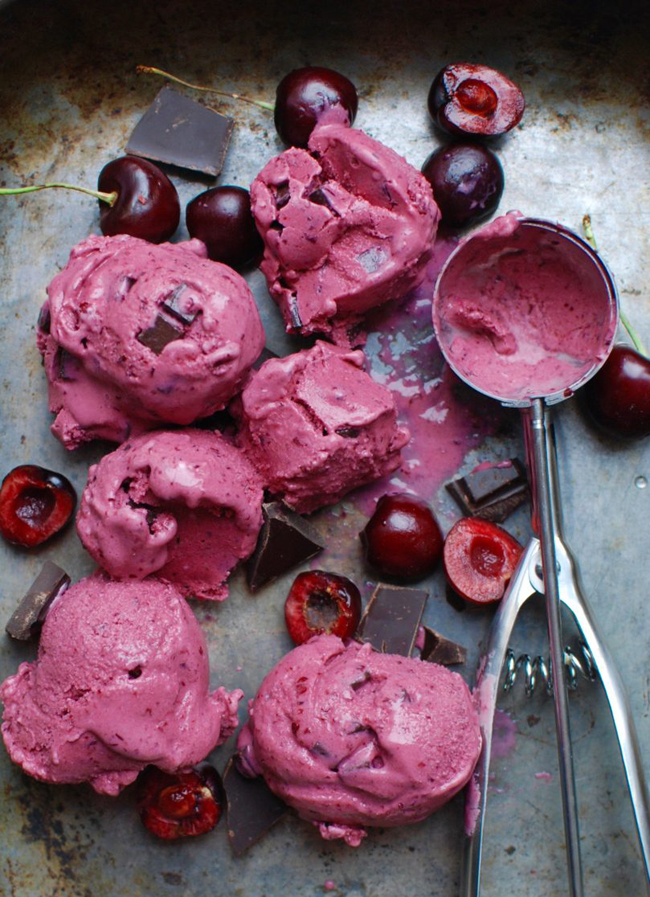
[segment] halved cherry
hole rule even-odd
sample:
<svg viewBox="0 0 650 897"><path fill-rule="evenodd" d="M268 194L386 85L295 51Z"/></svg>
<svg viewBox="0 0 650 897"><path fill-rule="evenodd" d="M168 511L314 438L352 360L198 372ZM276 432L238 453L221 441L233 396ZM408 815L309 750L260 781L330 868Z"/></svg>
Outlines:
<svg viewBox="0 0 650 897"><path fill-rule="evenodd" d="M466 600L475 604L484 604L498 601L502 598L507 584L512 576L523 550L519 542L502 528L490 522L476 518L462 518L452 528L446 538L443 551L443 559L446 575L453 589Z"/></svg>
<svg viewBox="0 0 650 897"><path fill-rule="evenodd" d="M219 774L210 764L201 764L188 772L167 773L149 765L139 777L137 797L141 819L146 828L158 837L167 840L196 836L212 830L221 819L224 803L223 787Z"/></svg>
<svg viewBox="0 0 650 897"><path fill-rule="evenodd" d="M325 633L335 635L341 638L349 638L355 633L361 617L361 596L355 584L341 575L316 570L302 573L296 577L285 602L285 619L288 631L294 643L298 645L307 641L313 636Z"/></svg>
<svg viewBox="0 0 650 897"><path fill-rule="evenodd" d="M23 547L34 547L41 544L56 534L69 522L75 509L77 497L74 488L67 478L60 474L34 465L21 465L10 471L5 477L0 488L0 532L7 541Z"/></svg>

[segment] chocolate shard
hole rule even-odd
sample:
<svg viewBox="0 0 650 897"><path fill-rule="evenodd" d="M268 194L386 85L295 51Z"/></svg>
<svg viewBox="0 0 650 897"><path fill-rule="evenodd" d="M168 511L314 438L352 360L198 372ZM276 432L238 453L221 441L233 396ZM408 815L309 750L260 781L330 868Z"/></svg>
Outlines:
<svg viewBox="0 0 650 897"><path fill-rule="evenodd" d="M255 551L247 563L248 584L251 591L255 591L297 565L320 553L324 548L317 530L303 518L278 501L263 505L263 514L264 520Z"/></svg>
<svg viewBox="0 0 650 897"><path fill-rule="evenodd" d="M140 343L153 351L156 355L160 355L165 347L170 343L184 337L184 329L180 328L160 315L157 315L154 326L142 331L137 335L137 339Z"/></svg>
<svg viewBox="0 0 650 897"><path fill-rule="evenodd" d="M230 758L223 776L223 783L226 795L228 837L234 855L241 855L262 837L289 812L287 805L270 790L262 777L252 778L245 777L238 771L234 758Z"/></svg>
<svg viewBox="0 0 650 897"><path fill-rule="evenodd" d="M499 465L490 465L447 483L446 488L467 516L474 516L494 522L502 522L518 507L529 499L529 488L526 470L520 461L516 458Z"/></svg>
<svg viewBox="0 0 650 897"><path fill-rule="evenodd" d="M178 301L181 295L186 290L187 285L182 283L175 288L163 301L161 307L166 313L174 318L181 323L189 326L197 316L199 310L183 311L180 306Z"/></svg>
<svg viewBox="0 0 650 897"><path fill-rule="evenodd" d="M409 657L413 651L428 595L428 591L379 584L375 589L365 610L358 628L358 634L362 641L371 643L376 650L386 653L398 654Z"/></svg>
<svg viewBox="0 0 650 897"><path fill-rule="evenodd" d="M27 640L37 633L53 600L64 592L70 583L70 578L63 569L48 560L44 564L42 569L22 599L6 625L6 632L10 637L20 640Z"/></svg>
<svg viewBox="0 0 650 897"><path fill-rule="evenodd" d="M166 86L160 90L152 104L133 130L126 147L126 152L138 156L215 176L219 174L223 166L233 127L233 120Z"/></svg>
<svg viewBox="0 0 650 897"><path fill-rule="evenodd" d="M463 646L446 638L438 632L423 625L423 643L419 653L422 660L440 664L447 666L466 663L467 649Z"/></svg>

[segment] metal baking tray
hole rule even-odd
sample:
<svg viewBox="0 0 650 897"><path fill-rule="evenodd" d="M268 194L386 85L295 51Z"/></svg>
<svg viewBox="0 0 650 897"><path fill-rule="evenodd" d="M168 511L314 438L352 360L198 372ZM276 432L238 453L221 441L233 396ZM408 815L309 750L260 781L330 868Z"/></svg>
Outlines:
<svg viewBox="0 0 650 897"><path fill-rule="evenodd" d="M647 58L648 9L643 5L499 3L398 3L382 0L369 4L179 2L142 3L23 0L0 7L0 184L54 180L94 184L100 166L123 151L128 135L162 84L135 74L136 63L156 65L198 82L270 100L281 77L294 66L324 64L348 74L361 90L358 125L418 166L438 144L425 108L431 78L446 61L488 62L517 80L527 97L527 110L520 128L495 144L507 177L501 208L560 221L576 231L589 212L604 257L617 279L623 308L650 344L650 302L643 275L649 252L647 105L642 77ZM178 843L159 843L140 826L130 787L117 799L97 796L89 787L47 786L23 775L0 748L0 893L20 897L283 895L310 897L326 892L351 897L387 897L407 892L452 897L458 889L463 807L460 796L420 825L373 831L358 850L322 841L313 827L296 819L282 823L241 859L231 856L223 823L204 838ZM580 560L587 592L628 689L646 762L650 761L650 685L647 569L650 463L649 441L620 445L593 432L569 400L556 411L567 538ZM88 466L109 448L105 444L67 453L49 432L45 379L34 342L35 321L48 281L65 263L71 246L98 229L95 203L78 195L47 192L0 201L0 263L3 311L1 428L2 474L18 463L32 462L66 473L81 493ZM519 686L502 701L487 820L484 893L566 894L563 833L551 702L539 694L528 700ZM606 700L599 686L581 682L571 702L586 886L594 897L642 893L644 878L625 784ZM209 641L213 681L252 695L264 675L290 646L280 610L293 573L255 596L248 594L241 571L233 577L231 596L223 605L192 603ZM1 623L47 557L79 579L93 568L72 529L51 544L29 554L2 544ZM246 105L222 104L238 121L221 182L247 185L266 161L281 149L270 115ZM370 593L356 536L366 519L352 499L314 518L329 542L317 565L353 576ZM491 613L457 610L446 601L442 573L427 582L431 595L425 621L470 648L465 674L469 680ZM524 453L515 416L457 463L466 472L482 461ZM258 271L247 275L263 314L270 345L287 352L281 322ZM512 645L516 652L545 650L543 611L531 606L518 625ZM0 674L4 679L37 649L0 639ZM437 482L428 497L446 531L460 514ZM175 170L172 175L184 203L213 182ZM529 535L528 513L521 508L506 525L522 541ZM214 765L223 770L232 741L213 753ZM382 338L374 336L367 351L378 354ZM490 416L487 402L474 413Z"/></svg>

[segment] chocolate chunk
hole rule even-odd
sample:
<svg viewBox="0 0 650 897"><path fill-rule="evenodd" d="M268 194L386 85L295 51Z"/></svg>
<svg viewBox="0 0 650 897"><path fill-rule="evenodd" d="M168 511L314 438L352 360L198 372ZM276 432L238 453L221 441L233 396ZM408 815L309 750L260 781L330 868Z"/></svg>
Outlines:
<svg viewBox="0 0 650 897"><path fill-rule="evenodd" d="M525 468L518 459L512 459L505 466L491 466L472 472L465 477L461 477L446 484L446 488L467 516L474 516L494 522L503 522L512 512L529 498L529 488Z"/></svg>
<svg viewBox="0 0 650 897"><path fill-rule="evenodd" d="M319 187L309 195L308 200L315 204L322 205L333 211L334 211L331 204L330 200L327 194Z"/></svg>
<svg viewBox="0 0 650 897"><path fill-rule="evenodd" d="M422 660L436 663L447 666L465 663L467 654L467 648L446 638L436 631L429 628L423 625L424 639L424 643L421 649L420 656Z"/></svg>
<svg viewBox="0 0 650 897"><path fill-rule="evenodd" d="M137 338L140 343L153 351L156 355L160 355L165 347L170 343L176 340L181 339L184 335L184 329L178 327L160 315L157 315L154 326L138 333Z"/></svg>
<svg viewBox="0 0 650 897"><path fill-rule="evenodd" d="M161 308L178 321L183 324L190 325L194 320L198 313L198 309L186 312L181 309L178 302L181 295L188 286L183 283L178 286L163 300Z"/></svg>
<svg viewBox="0 0 650 897"><path fill-rule="evenodd" d="M46 615L49 607L53 600L65 591L70 583L70 577L60 567L48 560L44 564L42 570L29 588L11 617L6 626L6 631L10 637L20 640L27 640L36 634Z"/></svg>
<svg viewBox="0 0 650 897"><path fill-rule="evenodd" d="M263 505L264 520L255 551L247 563L248 584L251 591L255 591L292 568L314 556L324 549L319 535L315 528L304 519L278 501Z"/></svg>
<svg viewBox="0 0 650 897"><path fill-rule="evenodd" d="M290 200L290 188L289 183L285 181L277 186L275 195L276 207L279 210L286 206Z"/></svg>
<svg viewBox="0 0 650 897"><path fill-rule="evenodd" d="M222 169L230 139L233 126L232 120L170 88L164 86L133 131L126 147L126 152L153 160L212 175L216 177Z"/></svg>
<svg viewBox="0 0 650 897"><path fill-rule="evenodd" d="M234 854L241 855L268 832L274 824L281 820L288 812L288 808L284 802L272 793L261 776L256 778L245 777L237 770L234 758L230 758L224 773L223 783L226 794L228 837Z"/></svg>
<svg viewBox="0 0 650 897"><path fill-rule="evenodd" d="M77 379L80 367L80 363L78 359L62 347L60 345L56 350L54 364L56 379L67 381L73 381Z"/></svg>
<svg viewBox="0 0 650 897"><path fill-rule="evenodd" d="M411 656L415 643L428 595L428 591L396 587L380 584L375 588L357 630L362 641L369 642L379 651L407 656Z"/></svg>
<svg viewBox="0 0 650 897"><path fill-rule="evenodd" d="M336 428L335 432L339 435L346 438L357 438L360 434L360 429L355 427L344 427Z"/></svg>

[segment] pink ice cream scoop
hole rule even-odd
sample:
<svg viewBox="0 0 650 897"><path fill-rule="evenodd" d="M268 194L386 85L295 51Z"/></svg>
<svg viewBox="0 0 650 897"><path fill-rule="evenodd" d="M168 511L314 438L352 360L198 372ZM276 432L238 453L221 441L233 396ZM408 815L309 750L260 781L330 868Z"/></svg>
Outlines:
<svg viewBox="0 0 650 897"><path fill-rule="evenodd" d="M50 606L42 631L37 661L24 664L0 686L0 697L4 704L2 734L11 759L32 777L54 783L89 782L97 792L116 795L149 763L171 772L193 766L231 735L237 725L237 705L243 694L239 689L229 693L222 687L209 693L209 664L205 639L188 605L173 587L153 580L142 583L112 581L102 575L90 576L71 587Z"/></svg>
<svg viewBox="0 0 650 897"><path fill-rule="evenodd" d="M270 359L253 375L231 409L241 424L237 440L259 472L266 488L299 512L310 512L337 501L349 491L396 470L400 464L400 450L408 442L409 432L397 425L395 403L391 391L374 381L362 368L363 352L347 350L318 341L313 348L279 359Z"/></svg>
<svg viewBox="0 0 650 897"><path fill-rule="evenodd" d="M362 341L351 335L366 311L389 300L402 297L422 281L437 229L439 214L428 181L398 154L362 132L337 123L318 126L309 139L309 150L291 148L269 162L251 185L252 211L266 247L261 265L271 293L281 310L289 333L321 333L346 346Z"/></svg>
<svg viewBox="0 0 650 897"><path fill-rule="evenodd" d="M91 236L73 249L66 267L54 278L48 289L48 299L39 318L38 341L48 379L50 410L57 414L52 430L68 449L97 437L119 441L164 422L185 425L224 407L237 391L264 346L264 333L252 295L243 278L226 266L207 260L205 245L196 239L185 243L156 245L127 235L109 237Z"/></svg>
<svg viewBox="0 0 650 897"><path fill-rule="evenodd" d="M244 772L262 774L270 788L297 811L301 817L317 824L324 839L339 838L356 847L365 835L365 826L394 826L417 822L437 810L469 781L482 745L478 720L469 689L460 675L438 665L411 658L375 652L369 644L345 643L334 636L320 635L288 653L266 677L249 708L250 717L237 742Z"/></svg>
<svg viewBox="0 0 650 897"><path fill-rule="evenodd" d="M83 544L96 561L116 579L142 579L154 572L159 579L173 584L186 596L217 600L226 599L228 592L225 580L235 564L252 554L262 522L262 485L258 475L244 455L218 432L189 429L176 431L160 431L131 439L90 468L77 519L77 529Z"/></svg>

